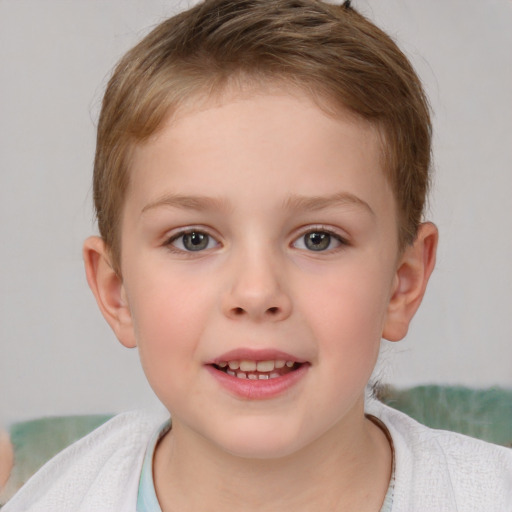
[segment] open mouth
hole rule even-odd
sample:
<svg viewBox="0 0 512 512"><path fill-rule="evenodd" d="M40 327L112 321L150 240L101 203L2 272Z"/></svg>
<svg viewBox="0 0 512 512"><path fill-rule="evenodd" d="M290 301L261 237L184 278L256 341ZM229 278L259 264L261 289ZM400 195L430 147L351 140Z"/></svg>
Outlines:
<svg viewBox="0 0 512 512"><path fill-rule="evenodd" d="M275 379L281 377L294 371L301 367L303 363L293 362L295 361L275 360L256 361L252 360L231 360L229 361L223 361L213 364L213 367L229 375L240 379L261 380Z"/></svg>

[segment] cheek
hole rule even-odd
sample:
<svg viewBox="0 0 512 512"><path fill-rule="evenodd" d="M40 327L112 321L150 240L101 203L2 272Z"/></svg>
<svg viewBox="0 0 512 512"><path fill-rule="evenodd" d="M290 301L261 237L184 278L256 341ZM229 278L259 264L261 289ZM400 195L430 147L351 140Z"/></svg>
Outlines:
<svg viewBox="0 0 512 512"><path fill-rule="evenodd" d="M353 265L346 271L340 268L317 279L313 287L304 282L299 295L306 298L301 302L301 310L310 312L304 314L310 318L310 322L317 338L323 341L326 356L336 355L341 349L346 355L351 354L357 358L377 353L386 316L389 292L388 278L377 265Z"/></svg>
<svg viewBox="0 0 512 512"><path fill-rule="evenodd" d="M180 336L174 336L172 332L179 333L191 327L190 314L201 309L201 302L205 295L194 280L168 265L163 265L157 260L153 260L143 267L141 265L137 273L132 273L130 281L127 285L127 297L130 307L138 341L145 343L157 343L158 341L174 343L179 342Z"/></svg>
<svg viewBox="0 0 512 512"><path fill-rule="evenodd" d="M157 388L175 377L186 375L190 368L198 363L196 350L210 309L208 295L204 288L200 289L192 282L182 276L167 275L163 272L143 273L129 290L128 299L130 303L134 330L142 365L150 383L158 394ZM130 297L134 297L135 301L130 301Z"/></svg>

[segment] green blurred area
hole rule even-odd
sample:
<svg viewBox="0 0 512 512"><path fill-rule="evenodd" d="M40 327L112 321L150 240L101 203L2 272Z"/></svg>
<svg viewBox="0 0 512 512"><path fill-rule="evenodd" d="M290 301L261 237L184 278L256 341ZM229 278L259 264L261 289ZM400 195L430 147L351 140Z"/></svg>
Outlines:
<svg viewBox="0 0 512 512"><path fill-rule="evenodd" d="M112 415L84 415L82 416L50 417L37 419L13 424L10 428L10 436L14 451L14 466L7 484L0 494L0 506L6 502L44 463L73 442L83 437L112 417Z"/></svg>
<svg viewBox="0 0 512 512"><path fill-rule="evenodd" d="M512 390L498 388L480 389L472 389L464 387L455 387L430 385L416 387L404 390L385 388L377 392L377 397L386 404L405 413L423 424L433 428L454 431L487 441L506 446L512 446Z"/></svg>

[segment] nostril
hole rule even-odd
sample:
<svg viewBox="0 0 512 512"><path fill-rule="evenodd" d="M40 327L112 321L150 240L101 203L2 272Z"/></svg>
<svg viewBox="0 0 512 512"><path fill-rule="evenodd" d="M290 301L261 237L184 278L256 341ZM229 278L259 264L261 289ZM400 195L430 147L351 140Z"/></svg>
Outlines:
<svg viewBox="0 0 512 512"><path fill-rule="evenodd" d="M233 309L234 314L237 316L243 315L244 311L244 309L240 307L237 307Z"/></svg>
<svg viewBox="0 0 512 512"><path fill-rule="evenodd" d="M271 307L267 309L267 312L271 314L271 315L275 315L279 312L279 308L277 307Z"/></svg>

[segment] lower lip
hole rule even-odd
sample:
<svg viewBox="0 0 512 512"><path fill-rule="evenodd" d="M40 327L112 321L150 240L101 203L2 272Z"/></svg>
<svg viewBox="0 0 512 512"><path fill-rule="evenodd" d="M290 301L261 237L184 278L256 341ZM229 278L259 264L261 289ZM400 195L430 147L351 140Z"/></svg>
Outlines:
<svg viewBox="0 0 512 512"><path fill-rule="evenodd" d="M298 384L306 374L309 368L309 364L304 363L297 369L282 376L271 379L261 379L256 380L237 378L217 369L211 365L207 365L206 367L221 386L237 397L248 400L262 400L274 398L283 394Z"/></svg>

